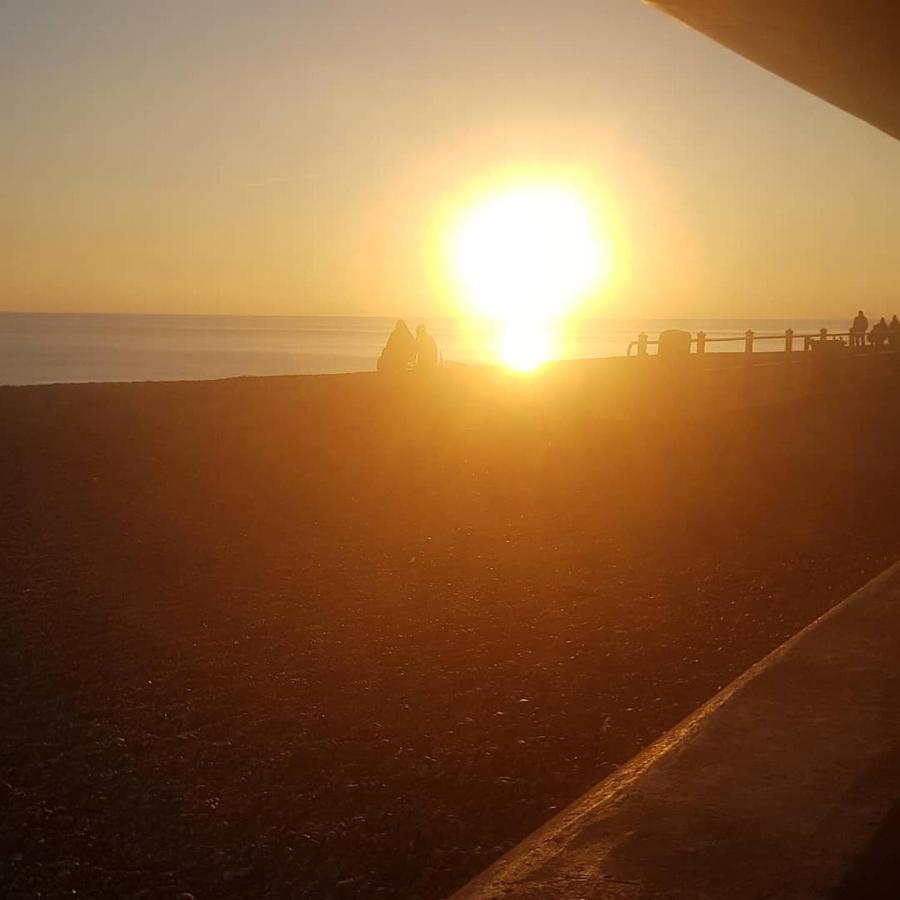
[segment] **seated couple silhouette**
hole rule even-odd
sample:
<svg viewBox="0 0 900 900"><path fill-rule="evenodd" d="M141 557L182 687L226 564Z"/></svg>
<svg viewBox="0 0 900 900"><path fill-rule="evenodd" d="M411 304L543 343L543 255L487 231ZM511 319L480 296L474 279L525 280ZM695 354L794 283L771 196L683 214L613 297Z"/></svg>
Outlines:
<svg viewBox="0 0 900 900"><path fill-rule="evenodd" d="M377 362L377 371L383 373L397 373L411 370L422 371L432 371L439 365L440 357L435 340L428 332L424 324L418 324L414 335L402 319L397 321Z"/></svg>

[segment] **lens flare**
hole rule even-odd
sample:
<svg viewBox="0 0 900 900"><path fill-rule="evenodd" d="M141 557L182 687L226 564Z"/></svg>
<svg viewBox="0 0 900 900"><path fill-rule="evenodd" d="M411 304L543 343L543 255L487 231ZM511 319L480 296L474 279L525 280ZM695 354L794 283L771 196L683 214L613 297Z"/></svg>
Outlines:
<svg viewBox="0 0 900 900"><path fill-rule="evenodd" d="M530 370L554 355L553 334L562 319L606 280L612 267L609 244L601 235L591 203L576 190L558 185L534 184L513 187L482 199L462 217L453 234L451 265L461 290L478 312L499 324L498 357L513 369Z"/></svg>

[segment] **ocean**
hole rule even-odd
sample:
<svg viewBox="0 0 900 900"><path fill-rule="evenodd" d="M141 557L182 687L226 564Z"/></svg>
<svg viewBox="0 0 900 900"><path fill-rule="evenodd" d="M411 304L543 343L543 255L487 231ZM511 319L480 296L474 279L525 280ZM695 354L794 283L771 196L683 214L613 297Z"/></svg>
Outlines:
<svg viewBox="0 0 900 900"><path fill-rule="evenodd" d="M375 317L320 317L0 313L0 385L97 382L196 380L251 375L326 374L372 370L394 320ZM799 333L816 333L822 326L832 331L846 331L850 320L792 320L714 319L674 320L648 319L640 320L581 320L570 323L559 349L559 358L621 357L642 330L653 338L664 329L704 330L708 336L741 337L749 327L757 334L782 334L789 326ZM409 318L410 328L423 321L436 339L445 361L465 364L491 363L491 351L484 337L463 320ZM743 350L742 341L708 345L708 351ZM780 349L778 342L765 342L759 348Z"/></svg>

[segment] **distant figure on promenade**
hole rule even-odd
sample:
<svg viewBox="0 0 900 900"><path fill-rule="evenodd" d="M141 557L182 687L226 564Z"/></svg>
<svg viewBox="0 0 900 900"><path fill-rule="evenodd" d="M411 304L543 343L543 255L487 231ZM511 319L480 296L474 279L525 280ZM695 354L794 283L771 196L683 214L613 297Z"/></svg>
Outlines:
<svg viewBox="0 0 900 900"><path fill-rule="evenodd" d="M377 362L377 371L383 373L398 373L406 371L414 364L416 356L416 340L403 319L397 321L395 326L388 338L384 348Z"/></svg>
<svg viewBox="0 0 900 900"><path fill-rule="evenodd" d="M865 342L865 336L868 329L868 319L860 309L851 326L849 339L850 347L863 347Z"/></svg>
<svg viewBox="0 0 900 900"><path fill-rule="evenodd" d="M883 316L872 326L872 329L869 333L869 343L877 349L881 349L891 335Z"/></svg>
<svg viewBox="0 0 900 900"><path fill-rule="evenodd" d="M419 324L416 328L415 340L416 354L416 363L418 371L432 371L438 366L439 358L438 348L434 339L427 331L424 324Z"/></svg>
<svg viewBox="0 0 900 900"><path fill-rule="evenodd" d="M888 327L889 333L889 345L892 350L897 350L900 346L900 321L895 313Z"/></svg>
<svg viewBox="0 0 900 900"><path fill-rule="evenodd" d="M888 325L884 317L881 317L877 323L873 326L869 336L869 340L875 348L881 348L885 342L889 337L889 330Z"/></svg>

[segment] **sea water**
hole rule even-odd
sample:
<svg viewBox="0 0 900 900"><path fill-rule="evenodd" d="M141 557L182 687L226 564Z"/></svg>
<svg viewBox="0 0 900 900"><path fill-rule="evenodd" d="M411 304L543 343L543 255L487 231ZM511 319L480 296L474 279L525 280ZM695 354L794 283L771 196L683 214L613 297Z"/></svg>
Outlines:
<svg viewBox="0 0 900 900"><path fill-rule="evenodd" d="M393 319L373 317L327 317L52 314L0 313L0 384L16 385L49 383L212 379L248 375L320 374L371 371L394 323ZM783 334L788 326L798 333L817 333L822 326L832 331L847 331L848 320L784 320L722 319L646 320L583 320L570 323L558 345L559 358L587 358L623 356L642 330L652 338L667 327L706 332L709 337L741 337L749 327L757 334ZM423 321L436 339L445 361L465 364L493 363L492 343L484 330L462 320L409 318L410 328ZM708 344L707 351L743 350L743 341ZM779 342L764 342L758 349L781 349Z"/></svg>

